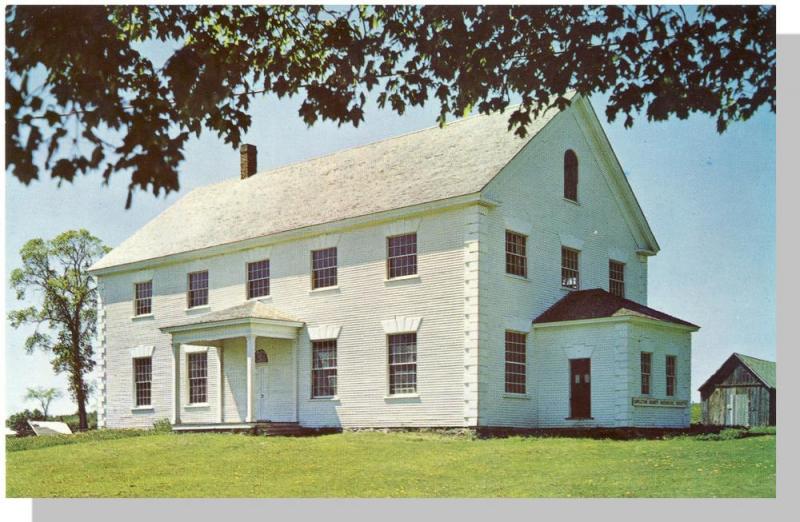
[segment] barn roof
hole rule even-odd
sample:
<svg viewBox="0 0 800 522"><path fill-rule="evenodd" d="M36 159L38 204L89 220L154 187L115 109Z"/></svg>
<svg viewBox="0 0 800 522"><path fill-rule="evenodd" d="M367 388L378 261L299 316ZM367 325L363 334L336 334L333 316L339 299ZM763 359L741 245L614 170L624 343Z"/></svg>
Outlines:
<svg viewBox="0 0 800 522"><path fill-rule="evenodd" d="M659 311L631 300L616 296L603 289L598 288L594 289L574 291L569 293L532 321L536 324L627 316L637 316L695 328L699 328L697 325Z"/></svg>
<svg viewBox="0 0 800 522"><path fill-rule="evenodd" d="M731 362L737 360L742 364L759 380L766 386L772 389L776 389L776 363L771 361L764 360L738 353L734 353L697 389L701 391L710 384L718 380Z"/></svg>
<svg viewBox="0 0 800 522"><path fill-rule="evenodd" d="M480 192L514 157L559 111L551 108L529 124L527 139L521 139L508 130L508 112L474 116L450 123L441 128L435 127L349 149L256 174L246 179L237 178L193 190L148 223L95 264L90 270L97 270L269 235L277 233Z"/></svg>

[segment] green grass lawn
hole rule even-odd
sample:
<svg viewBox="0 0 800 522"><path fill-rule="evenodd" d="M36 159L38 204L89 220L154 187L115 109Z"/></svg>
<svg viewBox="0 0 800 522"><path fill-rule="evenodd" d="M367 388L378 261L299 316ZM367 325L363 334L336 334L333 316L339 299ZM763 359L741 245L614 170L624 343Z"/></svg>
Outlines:
<svg viewBox="0 0 800 522"><path fill-rule="evenodd" d="M662 440L619 441L563 438L536 438L480 439L428 433L369 433L361 432L301 438L265 437L230 434L162 434L97 440L90 436L67 445L11 445L7 452L7 496L12 497L719 497L775 497L775 435L716 441L685 437Z"/></svg>

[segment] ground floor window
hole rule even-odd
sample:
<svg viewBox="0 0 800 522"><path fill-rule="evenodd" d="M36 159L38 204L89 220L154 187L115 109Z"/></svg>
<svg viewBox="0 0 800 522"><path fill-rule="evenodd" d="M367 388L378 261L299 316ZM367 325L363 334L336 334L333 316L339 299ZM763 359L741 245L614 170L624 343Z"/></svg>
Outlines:
<svg viewBox="0 0 800 522"><path fill-rule="evenodd" d="M152 362L152 357L142 357L133 359L134 365L135 403L137 407L151 405Z"/></svg>
<svg viewBox="0 0 800 522"><path fill-rule="evenodd" d="M330 340L312 341L312 397L334 397L337 393L337 340Z"/></svg>
<svg viewBox="0 0 800 522"><path fill-rule="evenodd" d="M189 385L189 404L207 403L207 352L200 352L198 353L190 353L188 357Z"/></svg>
<svg viewBox="0 0 800 522"><path fill-rule="evenodd" d="M416 393L417 389L417 342L416 333L403 333L403 334L388 335L389 355L389 391L390 395L399 394Z"/></svg>
<svg viewBox="0 0 800 522"><path fill-rule="evenodd" d="M641 395L650 395L651 370L651 364L652 354L647 352L641 352L640 356L641 378Z"/></svg>
<svg viewBox="0 0 800 522"><path fill-rule="evenodd" d="M526 334L517 332L505 331L505 391L508 393L518 393L522 394L526 393Z"/></svg>
<svg viewBox="0 0 800 522"><path fill-rule="evenodd" d="M676 357L672 355L666 355L666 396L675 396L676 374Z"/></svg>

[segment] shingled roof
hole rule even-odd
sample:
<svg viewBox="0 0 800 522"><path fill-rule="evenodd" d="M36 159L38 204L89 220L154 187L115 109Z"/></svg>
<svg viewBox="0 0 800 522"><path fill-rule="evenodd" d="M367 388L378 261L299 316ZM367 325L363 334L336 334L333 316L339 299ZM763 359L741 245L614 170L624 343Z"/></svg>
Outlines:
<svg viewBox="0 0 800 522"><path fill-rule="evenodd" d="M247 179L233 179L193 190L140 229L93 266L93 271L259 237L306 227L480 192L486 185L559 111L552 108L528 125L528 138L522 139L507 130L509 112L475 116L450 123L443 128L435 127L255 174Z"/></svg>
<svg viewBox="0 0 800 522"><path fill-rule="evenodd" d="M298 319L257 301L250 301L245 303L217 311L204 314L179 324L164 327L161 329L166 331L176 328L180 328L188 326L200 325L231 321L251 319L256 319L291 322L303 322Z"/></svg>
<svg viewBox="0 0 800 522"><path fill-rule="evenodd" d="M570 292L534 320L533 324L539 324L568 321L627 316L638 316L695 328L700 328L691 323L630 300L616 296L605 290L597 288Z"/></svg>

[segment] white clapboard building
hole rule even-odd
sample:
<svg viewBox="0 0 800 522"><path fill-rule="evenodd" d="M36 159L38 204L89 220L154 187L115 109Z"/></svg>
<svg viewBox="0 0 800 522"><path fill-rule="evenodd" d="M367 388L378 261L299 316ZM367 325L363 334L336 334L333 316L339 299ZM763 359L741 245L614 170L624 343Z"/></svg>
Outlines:
<svg viewBox="0 0 800 522"><path fill-rule="evenodd" d="M508 114L482 115L267 171L257 172L255 146L241 147L241 176L188 193L91 267L100 292L99 330L102 347L100 425L110 428L151 427L156 420L169 419L177 429L209 429L247 426L256 422L295 423L303 427L679 427L689 425L691 333L699 327L647 307L647 262L660 248L589 102L577 95L565 111L550 110L531 123L525 140L506 130Z"/></svg>

